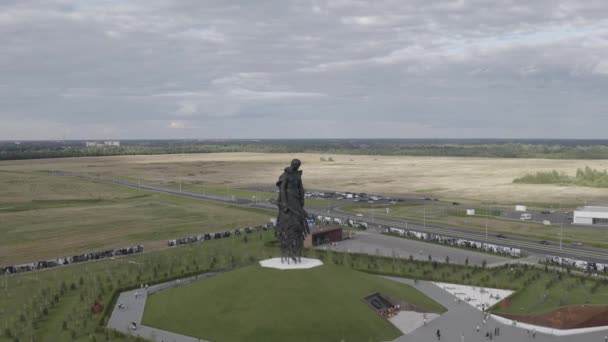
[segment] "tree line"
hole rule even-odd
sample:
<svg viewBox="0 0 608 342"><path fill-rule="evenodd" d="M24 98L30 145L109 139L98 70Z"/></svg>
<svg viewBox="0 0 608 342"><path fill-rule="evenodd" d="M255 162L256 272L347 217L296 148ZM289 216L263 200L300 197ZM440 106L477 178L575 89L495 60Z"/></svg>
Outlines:
<svg viewBox="0 0 608 342"><path fill-rule="evenodd" d="M601 188L608 188L608 174L607 170L596 170L587 166L584 168L578 168L574 177L570 176L563 172L559 172L555 170L543 172L538 172L514 179L513 183L528 184L547 184L574 185Z"/></svg>
<svg viewBox="0 0 608 342"><path fill-rule="evenodd" d="M242 140L212 141L173 140L126 141L119 147L85 147L83 142L74 141L62 142L27 142L19 144L0 142L0 160L12 160L69 157L162 154L231 152L286 153L310 153L400 156L436 156L459 157L571 159L608 159L608 143L576 143L568 142L536 143L516 142L504 143L490 142L480 143L464 142L389 140L274 140L246 141Z"/></svg>

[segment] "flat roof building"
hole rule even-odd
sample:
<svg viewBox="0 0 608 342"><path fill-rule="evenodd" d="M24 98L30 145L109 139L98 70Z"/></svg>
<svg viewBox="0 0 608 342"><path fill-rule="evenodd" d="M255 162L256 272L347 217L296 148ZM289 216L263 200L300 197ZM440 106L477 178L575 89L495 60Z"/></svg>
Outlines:
<svg viewBox="0 0 608 342"><path fill-rule="evenodd" d="M574 211L573 220L573 224L594 225L599 225L608 226L608 207L600 206L586 206L577 209Z"/></svg>

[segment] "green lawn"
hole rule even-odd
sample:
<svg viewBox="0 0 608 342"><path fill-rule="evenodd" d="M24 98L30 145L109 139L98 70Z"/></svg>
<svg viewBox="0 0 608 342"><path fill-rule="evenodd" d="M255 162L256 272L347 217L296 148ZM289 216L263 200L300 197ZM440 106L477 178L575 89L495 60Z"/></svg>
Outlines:
<svg viewBox="0 0 608 342"><path fill-rule="evenodd" d="M350 265L351 268L363 271L400 276L408 278L421 279L451 283L494 288L510 289L516 291L511 300L511 306L507 308L494 307L495 312L526 315L537 315L549 312L563 306L580 305L608 305L608 280L586 278L581 276L568 275L564 270L560 273L554 270L528 266L505 266L493 268L468 267L460 265L401 260L385 257L379 257L373 258L359 255L347 256L333 252L319 256L326 260L330 260L334 263Z"/></svg>
<svg viewBox="0 0 608 342"><path fill-rule="evenodd" d="M278 250L265 244L275 238L273 232L269 231L262 234L255 233L235 238L216 240L127 257L72 265L39 272L33 272L0 278L0 324L23 341L91 341L90 335L95 336L97 341L126 341L130 340L99 328L101 314L92 314L90 309L95 298L99 298L109 311L112 294L120 288L138 286L143 283L161 282L190 273L246 266L257 260L277 256ZM561 306L589 304L608 304L608 282L599 279L579 277L563 274L561 280L556 272L525 266L517 266L486 269L439 263L420 262L365 255L348 255L334 252L328 253L306 251L309 256L321 258L333 275L310 276L315 282L326 281L323 285L308 285L293 274L277 272L293 279L297 284L276 288L267 283L276 298L283 298L293 287L315 293L325 290L345 296L356 297L356 301L369 292L383 291L427 308L433 307L402 285L354 271L375 272L405 277L496 288L509 288L517 291L508 310L496 308L497 312L521 314L537 314L553 310ZM260 285L253 284L255 277L248 277L248 268L234 273L237 279L236 294L245 303L251 303L249 298ZM350 315L351 307L345 305L339 314ZM1 331L0 342L14 341ZM355 318L347 328L360 326L360 319ZM345 334L344 322L339 331L329 329L330 333ZM388 334L394 334L394 329L380 326L380 330L387 328ZM201 307L209 306L211 302L196 302ZM372 286L375 278L379 282L377 287ZM221 280L228 273L211 280ZM67 329L61 328L65 320ZM235 301L233 308L239 307ZM312 271L324 271L320 268Z"/></svg>
<svg viewBox="0 0 608 342"><path fill-rule="evenodd" d="M383 341L395 339L401 334L393 325L378 316L363 300L364 296L377 292L383 293L417 305L433 312L445 312L444 308L412 287L378 277L337 266L327 265L310 270L283 271L253 266L223 274L210 279L156 294L148 299L144 316L144 324L214 341Z"/></svg>
<svg viewBox="0 0 608 342"><path fill-rule="evenodd" d="M0 219L0 265L10 265L47 259L108 248L144 244L147 250L165 247L167 239L266 223L273 214L265 211L239 208L233 206L145 191L98 182L58 176L50 176L45 173L14 173L2 172L0 180L0 186L9 189L0 196Z"/></svg>

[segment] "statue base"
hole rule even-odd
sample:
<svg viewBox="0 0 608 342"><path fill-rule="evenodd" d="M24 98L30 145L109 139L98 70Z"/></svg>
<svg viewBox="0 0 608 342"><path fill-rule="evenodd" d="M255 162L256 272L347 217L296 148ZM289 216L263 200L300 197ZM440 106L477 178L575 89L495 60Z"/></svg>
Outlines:
<svg viewBox="0 0 608 342"><path fill-rule="evenodd" d="M297 263L290 259L288 264L285 259L282 263L280 258L271 258L259 262L262 267L279 269L282 270L305 269L310 269L316 267L322 266L324 264L321 260L309 258L301 258L301 262Z"/></svg>

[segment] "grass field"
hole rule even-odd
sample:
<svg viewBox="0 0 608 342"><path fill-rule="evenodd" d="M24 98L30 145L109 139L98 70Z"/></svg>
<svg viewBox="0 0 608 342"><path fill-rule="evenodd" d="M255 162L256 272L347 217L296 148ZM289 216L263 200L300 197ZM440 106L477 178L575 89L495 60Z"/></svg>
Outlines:
<svg viewBox="0 0 608 342"><path fill-rule="evenodd" d="M210 279L156 294L148 298L143 322L147 325L213 341L342 341L384 341L396 339L401 333L390 323L374 312L362 298L368 295L379 292L419 306L431 312L445 312L444 308L412 287L367 274L332 265L327 265L315 269L296 271L281 271L254 266L223 274Z"/></svg>
<svg viewBox="0 0 608 342"><path fill-rule="evenodd" d="M427 196L451 199L490 200L502 203L537 202L557 204L560 200L566 203L582 204L586 201L595 204L608 203L608 194L605 190L574 186L514 184L513 179L531 172L556 170L573 176L577 168L588 166L597 169L608 169L608 160L567 160L435 157L415 157L340 155L333 156L334 162L321 162L320 157L328 155L308 154L211 153L203 154L131 156L72 158L0 162L0 170L26 171L31 170L58 170L139 179L149 182L167 183L174 182L200 182L232 188L255 185L272 186L291 158L297 157L303 160L304 180L307 188L313 188L399 195Z"/></svg>
<svg viewBox="0 0 608 342"><path fill-rule="evenodd" d="M149 250L165 247L167 239L207 232L266 223L272 214L252 209L247 210L211 202L189 199L78 179L54 176L32 172L1 172L0 188L7 189L0 199L0 229L0 265L9 265L77 254L88 251L142 244Z"/></svg>
<svg viewBox="0 0 608 342"><path fill-rule="evenodd" d="M378 218L385 217L406 219L423 223L426 219L426 223L435 223L484 231L486 227L486 219L484 210L476 209L477 216L470 216L462 215L463 208L455 208L449 204L447 205L430 202L426 204L400 204L388 206L390 210L387 215L384 207L376 205L373 209L369 204L343 207L343 210L364 214L369 218L373 215ZM559 223L548 226L538 223L501 219L488 215L488 231L493 234L502 233L506 235L518 235L543 240L550 240L559 241L561 230ZM608 230L604 227L589 227L571 226L566 223L563 227L563 243L579 241L592 246L608 248ZM502 207L491 207L492 214L497 215Z"/></svg>
<svg viewBox="0 0 608 342"><path fill-rule="evenodd" d="M581 277L548 269L544 270L526 265L522 266L506 266L486 269L478 267L467 267L459 265L448 265L437 263L397 260L392 258L356 256L346 256L332 253L323 260L330 260L333 264L350 265L353 269L369 272L451 283L494 288L510 289L517 292L512 298L510 308L492 308L496 312L527 315L537 315L549 312L557 308L571 305L594 304L608 305L608 281Z"/></svg>
<svg viewBox="0 0 608 342"><path fill-rule="evenodd" d="M237 268L250 265L257 260L277 256L278 250L264 244L273 239L273 233L269 231L234 238L217 240L121 258L73 265L43 271L0 277L0 342L13 342L15 335L22 341L92 341L91 335L98 341L136 341L100 328L107 323L101 314L92 314L91 307L96 298L110 310L111 297L118 289L137 287L141 284L165 281L197 272ZM326 265L336 268L337 275L347 269L438 281L496 288L507 288L519 291L512 301L510 312L526 314L548 312L560 306L587 304L608 304L608 283L599 279L579 277L555 272L524 266L515 266L486 269L427 262L417 262L365 255L351 255L332 252L308 251L308 256L321 258ZM253 294L247 291L248 281L247 277L240 277L239 295ZM339 283L334 291L349 291L350 284ZM206 303L199 303L202 309Z"/></svg>
<svg viewBox="0 0 608 342"><path fill-rule="evenodd" d="M250 264L257 259L266 258L274 253L272 249L266 249L263 244L273 238L272 232L247 235L248 240L232 238L208 241L204 243L179 247L112 260L108 259L93 262L71 265L47 270L0 277L0 341L14 342L14 337L18 337L20 341L40 341L44 342L67 341L92 341L91 335L98 341L135 341L134 338L123 337L100 328L101 314L93 314L91 310L94 301L98 300L108 308L114 292L119 288L136 287L143 283L152 283L185 275L191 273L227 269ZM108 322L103 319L103 327Z"/></svg>

